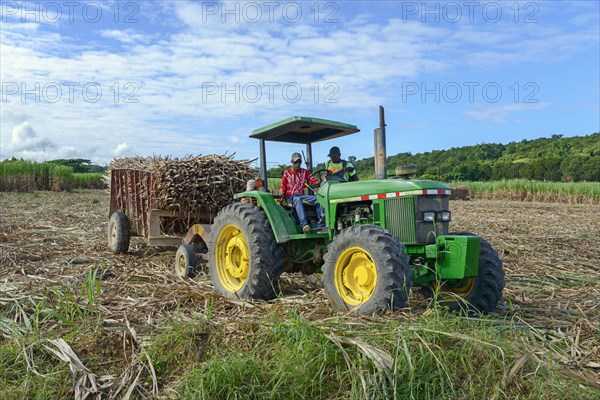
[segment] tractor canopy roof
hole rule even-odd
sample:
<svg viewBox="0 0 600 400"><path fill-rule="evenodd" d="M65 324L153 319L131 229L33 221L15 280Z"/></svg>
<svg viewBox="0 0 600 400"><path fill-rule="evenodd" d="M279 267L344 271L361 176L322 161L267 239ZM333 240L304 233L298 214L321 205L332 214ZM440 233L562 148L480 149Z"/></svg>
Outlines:
<svg viewBox="0 0 600 400"><path fill-rule="evenodd" d="M254 130L250 136L251 138L262 139L269 141L273 141L304 144L308 144L349 135L361 131L354 125L318 118L294 116L266 126Z"/></svg>

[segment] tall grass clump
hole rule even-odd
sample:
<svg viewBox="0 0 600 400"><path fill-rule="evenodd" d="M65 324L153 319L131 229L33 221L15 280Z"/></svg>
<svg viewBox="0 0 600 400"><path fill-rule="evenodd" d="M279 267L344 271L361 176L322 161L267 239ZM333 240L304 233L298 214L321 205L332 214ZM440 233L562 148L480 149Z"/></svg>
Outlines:
<svg viewBox="0 0 600 400"><path fill-rule="evenodd" d="M188 399L301 399L335 399L351 390L352 380L344 364L344 357L335 344L328 339L318 327L309 323L297 315L284 320L264 321L260 328L247 340L241 340L235 345L229 340L229 347L223 343L211 347L203 364L191 370L180 390L181 398Z"/></svg>
<svg viewBox="0 0 600 400"><path fill-rule="evenodd" d="M458 316L444 314L440 311L420 320L359 321L354 318L335 318L319 322L311 322L294 313L285 317L265 318L243 336L239 331L235 339L217 335L199 365L189 370L178 390L179 398L186 399L461 399L494 398L498 399L577 398L594 398L594 391L567 381L549 364L542 364L533 357L517 363L527 353L522 332L510 328L510 320L501 331L497 325L481 321L466 321Z"/></svg>
<svg viewBox="0 0 600 400"><path fill-rule="evenodd" d="M68 398L72 379L68 369L50 357L38 358L35 368L44 375L37 375L32 373L30 363L27 359L28 355L24 350L22 344L16 340L0 340L0 398L4 400L39 399L55 399ZM44 354L44 348L39 344L30 350L36 354Z"/></svg>
<svg viewBox="0 0 600 400"><path fill-rule="evenodd" d="M0 162L0 191L22 191L45 190L54 190L58 191L71 190L72 186L73 170L71 167L46 163L40 163L24 160L7 160Z"/></svg>
<svg viewBox="0 0 600 400"><path fill-rule="evenodd" d="M277 191L281 185L282 179L281 177L276 178L272 177L269 177L268 180L268 188L271 190Z"/></svg>
<svg viewBox="0 0 600 400"><path fill-rule="evenodd" d="M103 189L107 187L105 179L104 179L106 175L102 173L73 173L73 187L79 189Z"/></svg>
<svg viewBox="0 0 600 400"><path fill-rule="evenodd" d="M25 192L37 190L66 191L70 191L74 188L85 189L96 189L105 188L106 184L101 173L74 173L73 168L69 166L51 163L41 163L25 160L5 160L0 163L0 191L8 191Z"/></svg>
<svg viewBox="0 0 600 400"><path fill-rule="evenodd" d="M47 346L48 342L62 337L70 342L88 343L90 339L99 335L106 335L102 329L102 320L100 312L100 301L101 289L98 269L89 268L78 292L69 287L64 286L48 288L43 296L17 296L11 299L11 291L0 302L0 399L59 399L73 397L72 388L75 381L75 369L70 370L65 365L57 360L68 362L68 358Z"/></svg>
<svg viewBox="0 0 600 400"><path fill-rule="evenodd" d="M526 201L540 201L573 203L594 204L600 204L600 182L553 182L533 181L521 179L508 180L485 182L457 182L452 185L469 187L472 198L517 200Z"/></svg>
<svg viewBox="0 0 600 400"><path fill-rule="evenodd" d="M51 165L49 170L50 172L50 187L42 190L63 191L71 191L73 187L73 168L71 167L60 165Z"/></svg>
<svg viewBox="0 0 600 400"><path fill-rule="evenodd" d="M13 161L4 161L0 162L0 191L20 191L47 190L50 186L50 166L47 164L39 163L23 160L15 160Z"/></svg>

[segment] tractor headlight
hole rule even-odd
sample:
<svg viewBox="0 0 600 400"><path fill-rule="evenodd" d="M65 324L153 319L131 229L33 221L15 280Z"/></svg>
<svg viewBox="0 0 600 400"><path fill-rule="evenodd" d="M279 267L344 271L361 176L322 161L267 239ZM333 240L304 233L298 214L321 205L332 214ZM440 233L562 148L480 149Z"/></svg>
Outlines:
<svg viewBox="0 0 600 400"><path fill-rule="evenodd" d="M433 222L435 219L435 212L424 212L423 215L423 221L426 222Z"/></svg>
<svg viewBox="0 0 600 400"><path fill-rule="evenodd" d="M442 211L440 217L441 221L442 221L446 222L451 220L451 212L449 211Z"/></svg>

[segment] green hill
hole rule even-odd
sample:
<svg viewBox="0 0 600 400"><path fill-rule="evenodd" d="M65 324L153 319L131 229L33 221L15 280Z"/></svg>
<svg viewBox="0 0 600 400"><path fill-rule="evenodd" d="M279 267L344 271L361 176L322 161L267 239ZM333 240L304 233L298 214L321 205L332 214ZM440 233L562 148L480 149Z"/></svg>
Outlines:
<svg viewBox="0 0 600 400"><path fill-rule="evenodd" d="M393 175L395 166L406 165L416 165L419 176L447 181L465 180L470 181L486 181L518 178L545 181L600 181L600 132L585 136L565 137L556 134L550 137L505 144L481 144L415 154L409 152L387 157L388 172ZM373 157L355 161L355 165L361 177L374 177L374 161Z"/></svg>

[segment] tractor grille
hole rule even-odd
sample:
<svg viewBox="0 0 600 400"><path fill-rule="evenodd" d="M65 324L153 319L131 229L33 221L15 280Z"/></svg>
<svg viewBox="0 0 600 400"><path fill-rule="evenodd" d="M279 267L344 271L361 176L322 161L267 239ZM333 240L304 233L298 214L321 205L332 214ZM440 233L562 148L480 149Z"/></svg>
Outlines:
<svg viewBox="0 0 600 400"><path fill-rule="evenodd" d="M402 197L393 198L385 200L385 223L386 229L399 239L400 243L413 244L431 244L436 242L436 236L447 235L449 230L449 222L423 222L423 213L430 211L445 211L449 209L449 196L428 196Z"/></svg>
<svg viewBox="0 0 600 400"><path fill-rule="evenodd" d="M423 222L423 213L430 211L445 211L449 210L449 196L429 196L416 196L414 199L416 206L416 226L418 243L435 243L437 236L447 235L449 230L449 222Z"/></svg>
<svg viewBox="0 0 600 400"><path fill-rule="evenodd" d="M385 200L385 225L387 230L399 239L400 243L417 243L415 219L415 206L413 197L398 197Z"/></svg>

